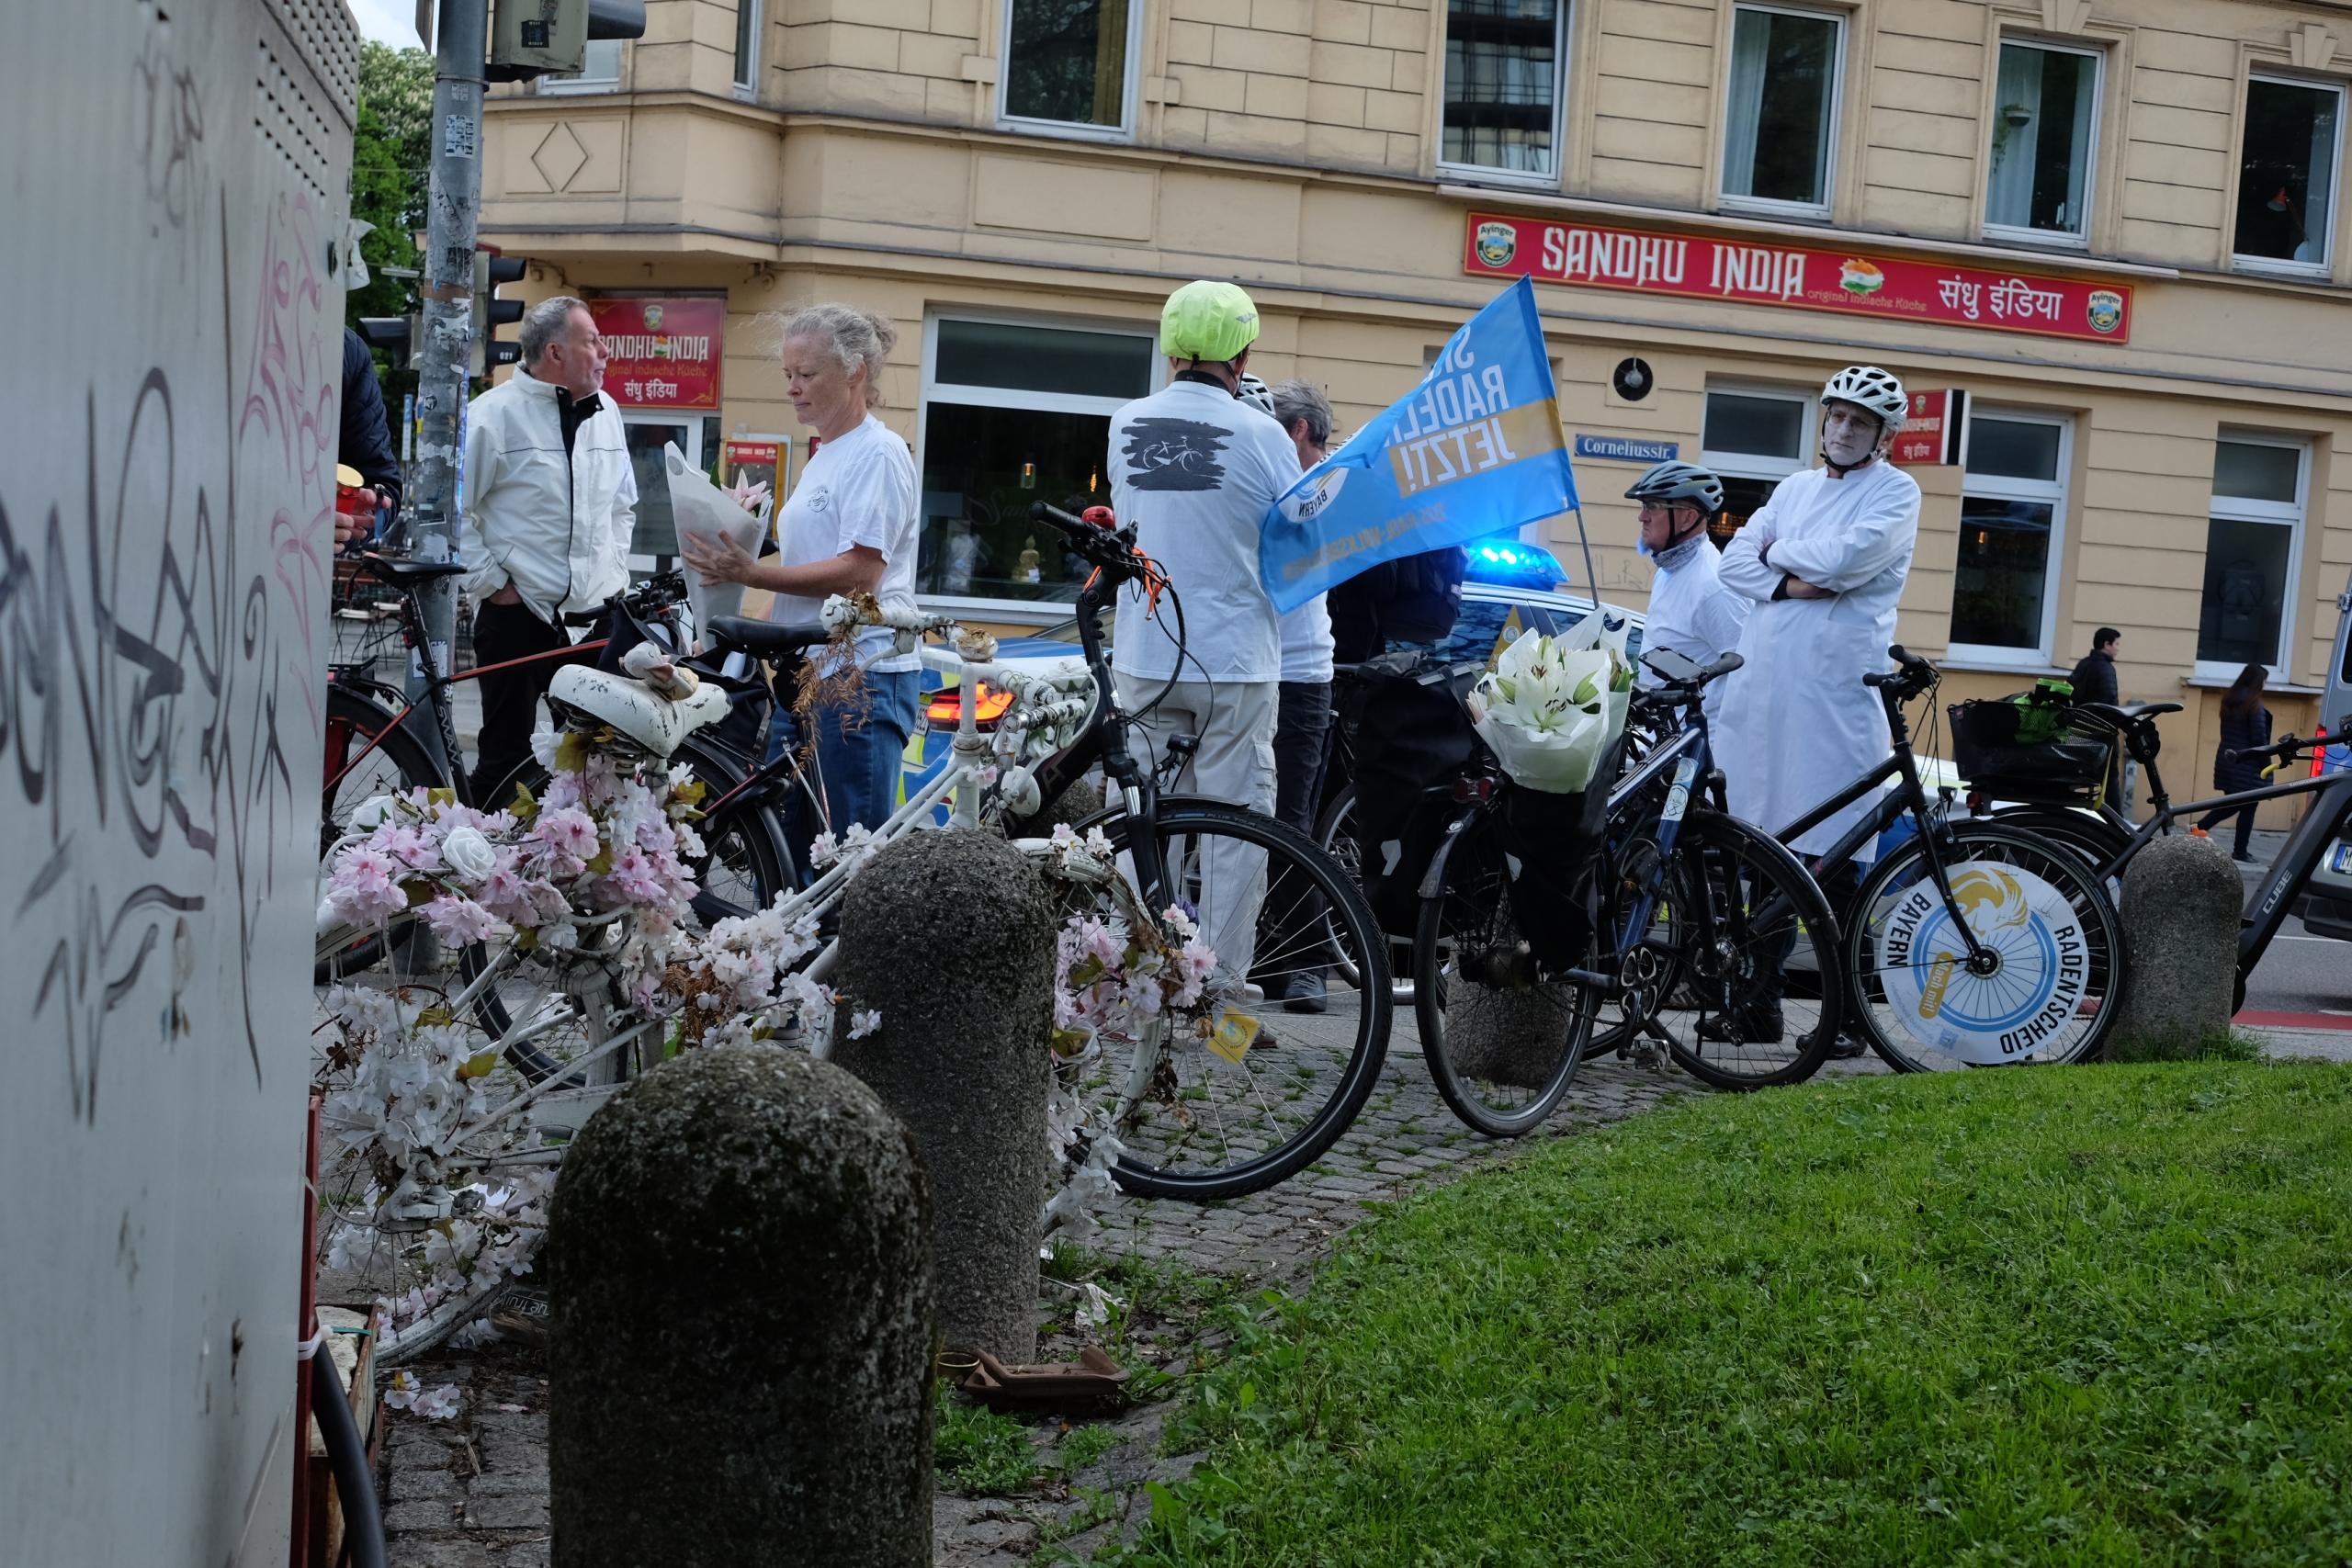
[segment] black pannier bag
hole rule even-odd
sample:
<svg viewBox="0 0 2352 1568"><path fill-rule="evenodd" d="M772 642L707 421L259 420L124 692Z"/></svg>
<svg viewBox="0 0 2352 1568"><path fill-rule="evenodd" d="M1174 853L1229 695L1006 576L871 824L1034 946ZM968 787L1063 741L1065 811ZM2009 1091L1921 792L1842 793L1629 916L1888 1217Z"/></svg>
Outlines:
<svg viewBox="0 0 2352 1568"><path fill-rule="evenodd" d="M1457 807L1449 786L1468 771L1479 747L1463 702L1484 668L1481 664L1432 665L1419 653L1392 653L1363 663L1355 692L1355 829L1363 889L1382 929L1395 938L1410 939L1418 916L1418 887Z"/></svg>
<svg viewBox="0 0 2352 1568"><path fill-rule="evenodd" d="M1606 828L1610 790L1617 777L1625 748L1623 733L1611 741L1597 763L1589 788L1576 794L1554 794L1515 785L1503 792L1498 803L1502 843L1517 863L1506 863L1513 923L1547 973L1586 964L1596 902L1591 873Z"/></svg>

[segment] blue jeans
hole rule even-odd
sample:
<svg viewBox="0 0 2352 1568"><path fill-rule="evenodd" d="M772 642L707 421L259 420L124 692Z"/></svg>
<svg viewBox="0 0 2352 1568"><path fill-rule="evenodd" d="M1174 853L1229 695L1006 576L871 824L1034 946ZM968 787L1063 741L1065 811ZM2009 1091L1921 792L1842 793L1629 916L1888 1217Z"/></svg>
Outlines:
<svg viewBox="0 0 2352 1568"><path fill-rule="evenodd" d="M899 807L903 753L916 726L921 700L919 671L865 673L865 688L871 704L861 723L856 705L821 708L815 713L817 773L827 801L828 826L838 837L855 823L876 829ZM772 761L800 743L799 725L788 707L779 703L771 727L767 758ZM796 849L804 849L818 830L806 793L795 790L786 827Z"/></svg>

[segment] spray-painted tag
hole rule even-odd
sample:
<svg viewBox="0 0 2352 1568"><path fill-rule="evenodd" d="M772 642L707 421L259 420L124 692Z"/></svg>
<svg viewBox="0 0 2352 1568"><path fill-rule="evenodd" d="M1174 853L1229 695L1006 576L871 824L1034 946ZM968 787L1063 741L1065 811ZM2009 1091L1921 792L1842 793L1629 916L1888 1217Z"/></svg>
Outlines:
<svg viewBox="0 0 2352 1568"><path fill-rule="evenodd" d="M1243 1061L1261 1027L1256 1018L1227 1009L1218 1018L1207 1040L1208 1050L1230 1063L1238 1065Z"/></svg>

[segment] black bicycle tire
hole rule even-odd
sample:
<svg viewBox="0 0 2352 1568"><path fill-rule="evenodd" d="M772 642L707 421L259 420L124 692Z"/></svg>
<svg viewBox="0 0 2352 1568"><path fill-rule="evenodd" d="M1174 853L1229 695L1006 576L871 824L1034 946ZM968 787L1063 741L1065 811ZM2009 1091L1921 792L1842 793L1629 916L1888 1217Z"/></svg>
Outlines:
<svg viewBox="0 0 2352 1568"><path fill-rule="evenodd" d="M2026 1059L2016 1066L2071 1066L2092 1060L2099 1055L2119 1015L2124 958L2120 915L2104 882L2073 851L2044 837L1982 818L1949 823L1948 862L1965 862L1967 842L2022 844L2049 856L2060 880L2075 880L2079 886L2066 891L2070 904L2088 905L2103 927L2109 969L2106 993L2081 1041L2064 1060ZM1896 847L1863 877L1840 932L1840 971L1850 987L1860 985L1863 942L1869 940L1868 921L1860 918L1902 866L1924 854L1924 847L1914 838ZM1879 1026L1874 1012L1858 993L1849 996L1855 1024L1881 1058L1897 1072L1910 1073L1934 1070L1913 1063Z"/></svg>
<svg viewBox="0 0 2352 1568"><path fill-rule="evenodd" d="M1368 961L1380 966L1370 986L1360 986L1363 1026L1338 1089L1302 1131L1267 1153L1231 1168L1197 1174L1155 1168L1130 1155L1119 1158L1113 1176L1130 1196L1209 1201L1239 1197L1278 1184L1322 1156L1352 1124L1378 1079L1392 1027L1391 1004L1383 934L1360 890L1304 835L1264 813L1198 797L1162 797L1154 813L1154 826L1163 838L1217 825L1240 828L1239 837L1255 836L1271 857L1283 853L1326 899L1345 909L1347 923ZM1084 826L1103 828L1115 850L1123 849L1136 821L1123 812L1103 814ZM1276 874L1270 865L1266 882L1272 886Z"/></svg>
<svg viewBox="0 0 2352 1568"><path fill-rule="evenodd" d="M741 822L753 867L752 879L763 908L781 891L792 886L790 852L780 825L763 804L748 795L726 808L719 820ZM671 762L684 762L721 795L740 781L736 765L724 752L700 745L688 736L671 754ZM531 1041L508 1045L503 1055L528 1081L537 1083L560 1070L563 1065L538 1049ZM474 1001L475 1021L492 1039L503 1038L512 1024L512 1016L493 986ZM535 759L526 758L502 781L492 797L513 800L512 785L519 782L532 788L535 796L544 795L547 772ZM481 973L485 949L477 943L459 953L459 973L469 984ZM731 907L714 908L699 895L693 907L707 926L717 919L753 912ZM707 843L717 839L707 820L699 827Z"/></svg>
<svg viewBox="0 0 2352 1568"><path fill-rule="evenodd" d="M2064 845L2084 858L2094 868L2104 867L2127 850L2132 834L2103 817L2089 816L2061 807L2021 805L2001 808L1976 819L2011 826Z"/></svg>
<svg viewBox="0 0 2352 1568"><path fill-rule="evenodd" d="M399 720L399 715L359 693L331 685L327 694L326 715L331 726L338 716L353 725L355 731L380 738L377 749L390 759L400 773L404 788L447 786L449 777L435 764L431 753ZM323 987L372 968L384 960L388 945L385 932L372 932L326 960L314 959L313 987ZM389 946L393 952L404 948L414 929L413 920L403 919L390 936ZM327 812L322 799L322 821Z"/></svg>
<svg viewBox="0 0 2352 1568"><path fill-rule="evenodd" d="M1764 831L1732 816L1696 807L1689 811L1679 833L1672 858L1679 861L1715 840L1734 840L1753 854L1749 863L1767 863L1781 895L1791 899L1808 935L1798 939L1815 942L1820 974L1830 974L1843 950L1839 925L1817 883L1788 848ZM1764 1076L1730 1073L1685 1047L1679 1040L1669 1040L1668 1055L1679 1067L1713 1089L1740 1092L1800 1083L1813 1077L1826 1062L1838 1037L1844 1003L1843 987L1824 985L1820 1014L1805 1047L1785 1065ZM1826 933L1826 942L1813 933Z"/></svg>
<svg viewBox="0 0 2352 1568"><path fill-rule="evenodd" d="M1351 779L1332 795L1317 820L1314 840L1317 847L1345 871L1353 873L1349 879L1361 888L1361 848L1357 847L1358 862L1352 868L1334 852L1333 846L1343 823L1351 826L1356 790L1356 784ZM1336 962L1350 985L1360 985L1361 977L1343 958Z"/></svg>
<svg viewBox="0 0 2352 1568"><path fill-rule="evenodd" d="M1442 1099L1464 1123L1485 1135L1499 1139L1522 1136L1540 1128L1550 1118L1585 1057L1593 1032L1596 1006L1589 1002L1577 1008L1562 1055L1529 1104L1506 1115L1481 1102L1464 1087L1446 1047L1445 1010L1449 994L1439 949L1447 933L1448 898L1456 872L1478 866L1480 858L1467 840L1451 844L1444 880L1433 895L1422 898L1417 910L1412 951L1414 1006L1424 1065ZM1491 818L1466 830L1474 833L1494 831Z"/></svg>

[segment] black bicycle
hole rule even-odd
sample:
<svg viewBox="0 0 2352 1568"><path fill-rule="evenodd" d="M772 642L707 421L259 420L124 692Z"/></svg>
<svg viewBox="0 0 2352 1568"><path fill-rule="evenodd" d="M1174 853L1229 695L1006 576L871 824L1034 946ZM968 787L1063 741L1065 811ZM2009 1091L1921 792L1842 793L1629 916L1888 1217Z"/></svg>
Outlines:
<svg viewBox="0 0 2352 1568"><path fill-rule="evenodd" d="M1989 819L2026 828L2075 848L2111 887L2119 887L2131 862L2156 837L2172 832L2182 818L2307 794L2317 797L2290 835L2270 868L2245 898L2239 935L2234 1006L2243 1006L2248 981L2313 875L2325 863L2339 838L2352 828L2352 771L2322 772L2280 784L2174 805L2166 792L2156 760L2162 747L2155 720L2181 705L2165 703L2122 706L2086 704L2075 710L2112 728L2147 780L2152 816L2136 828L2110 800L2074 808L2050 803L2022 803L1997 807ZM2323 752L2335 741L2289 736L2263 749L2222 753L2222 762L2268 761L2266 776L2286 763Z"/></svg>
<svg viewBox="0 0 2352 1568"><path fill-rule="evenodd" d="M1464 808L1425 874L1414 945L1414 995L1425 1058L1441 1093L1467 1123L1493 1136L1519 1135L1541 1124L1563 1094L1605 1008L1702 1082L1732 1090L1799 1081L1819 1068L1838 1033L1842 993L1784 1003L1775 988L1792 951L1826 968L1837 948L1837 919L1800 861L1765 833L1726 814L1701 699L1705 685L1739 666L1735 655L1702 670L1671 650L1654 649L1644 660L1663 682L1630 698L1660 740L1620 777L1621 740L1599 764L1595 777L1616 781L1569 797L1516 786L1485 756L1450 787ZM1782 1025L1768 1032L1728 1026L1769 1010Z"/></svg>
<svg viewBox="0 0 2352 1568"><path fill-rule="evenodd" d="M1817 976L1825 989L1842 979L1848 992L1847 1023L1897 1071L1928 1071L2020 1063L2065 1064L2094 1056L2115 1021L2122 960L2120 922L2106 883L2081 855L2040 831L1996 818L1954 818L1949 796L1931 803L1911 749L1905 704L1936 692L1940 677L1935 666L1896 646L1888 650L1897 669L1862 677L1883 700L1893 739L1888 758L1776 834L1788 844L1874 795L1875 801L1824 853L1808 858L1815 877L1827 886L1855 867L1860 884L1841 911L1842 942L1837 965ZM1900 824L1909 834L1865 870L1865 852Z"/></svg>

